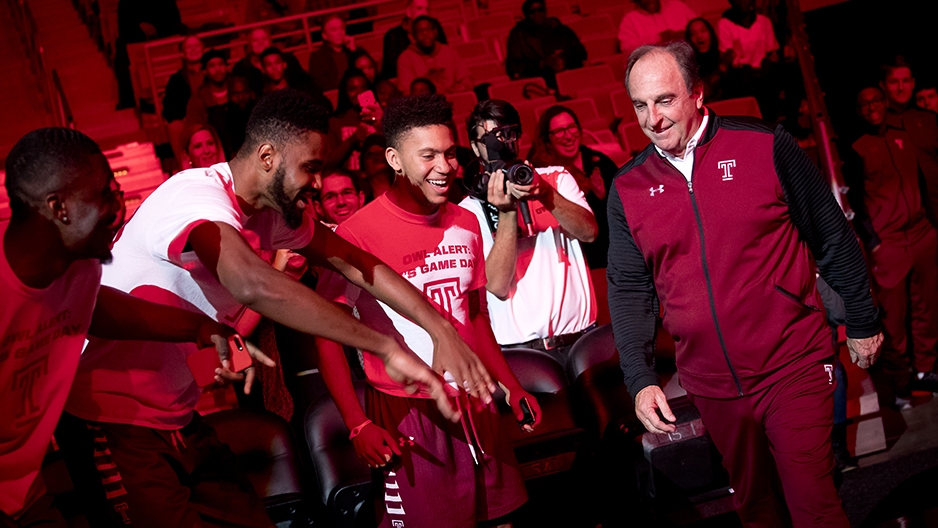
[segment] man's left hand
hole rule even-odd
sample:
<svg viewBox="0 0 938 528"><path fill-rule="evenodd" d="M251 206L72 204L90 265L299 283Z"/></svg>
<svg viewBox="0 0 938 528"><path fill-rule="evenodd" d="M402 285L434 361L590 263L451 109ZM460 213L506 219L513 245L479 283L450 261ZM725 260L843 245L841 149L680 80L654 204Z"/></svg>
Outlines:
<svg viewBox="0 0 938 528"><path fill-rule="evenodd" d="M520 404L521 398L525 399L534 418L534 423L522 425L522 429L526 432L531 433L541 422L542 416L542 412L538 402L533 396L522 388L518 387L513 390L509 391L505 388L507 401L517 421L520 422L523 418L523 412Z"/></svg>
<svg viewBox="0 0 938 528"><path fill-rule="evenodd" d="M220 384L235 381L244 380L244 393L249 395L255 376L253 365L240 373L231 370L231 352L228 345L228 338L236 333L233 329L209 319L198 329L197 347L204 348L214 345L221 361L221 368L215 369L215 381ZM253 360L269 367L275 367L276 363L255 346L247 340L243 340L249 354Z"/></svg>
<svg viewBox="0 0 938 528"><path fill-rule="evenodd" d="M448 371L453 377L457 385L467 390L471 395L479 398L487 404L492 401L491 395L496 389L494 382L480 359L466 344L459 336L455 329L450 326L448 331L444 331L441 335L433 335L434 351L432 369L440 375Z"/></svg>
<svg viewBox="0 0 938 528"><path fill-rule="evenodd" d="M883 341L883 334L880 333L876 335L868 338L856 339L848 338L846 343L851 356L851 362L856 364L861 368L866 369L873 365L879 353L881 345Z"/></svg>

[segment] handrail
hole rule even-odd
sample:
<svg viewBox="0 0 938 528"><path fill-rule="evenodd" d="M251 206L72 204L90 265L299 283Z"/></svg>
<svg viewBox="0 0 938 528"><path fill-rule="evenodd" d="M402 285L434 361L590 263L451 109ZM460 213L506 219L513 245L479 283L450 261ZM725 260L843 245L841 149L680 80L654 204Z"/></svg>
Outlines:
<svg viewBox="0 0 938 528"><path fill-rule="evenodd" d="M25 0L9 0L8 3L14 16L16 26L25 42L27 54L30 60L31 68L36 79L39 91L42 93L47 112L52 113L56 126L75 127L73 117L56 71L52 70L51 75L46 63L44 50L39 35L37 24L30 8Z"/></svg>
<svg viewBox="0 0 938 528"><path fill-rule="evenodd" d="M197 33L194 35L202 39L227 35L237 35L261 27L270 27L300 21L303 29L289 31L270 36L274 38L304 34L304 45L295 46L284 51L292 51L304 48L311 52L320 44L312 41L310 34L321 29L319 25L310 21L312 19L357 9L393 4L397 6L401 4L400 0L369 0L369 1L334 7L288 16ZM159 96L159 89L154 71L154 58L151 54L151 49L181 43L188 37L175 36L146 42L143 47L147 74L154 106L157 116L162 115L162 102ZM403 9L396 9L392 12L346 21L355 24L380 21L403 16ZM232 48L245 44L236 38L217 49ZM160 58L178 58L182 53ZM371 34L364 34L356 36L366 36Z"/></svg>
<svg viewBox="0 0 938 528"><path fill-rule="evenodd" d="M75 127L74 118L60 80L57 70L53 69L51 74L54 91L53 95L55 104L55 110L57 125L74 129Z"/></svg>

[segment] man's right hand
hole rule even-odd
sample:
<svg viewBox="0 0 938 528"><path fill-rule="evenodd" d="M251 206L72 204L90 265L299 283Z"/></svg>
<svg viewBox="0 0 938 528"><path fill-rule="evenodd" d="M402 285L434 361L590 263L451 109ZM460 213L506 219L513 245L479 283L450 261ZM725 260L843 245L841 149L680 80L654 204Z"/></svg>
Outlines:
<svg viewBox="0 0 938 528"><path fill-rule="evenodd" d="M499 170L490 175L487 191L487 201L494 206L500 211L505 212L515 211L516 207L514 198L508 189L505 180L505 174L503 170Z"/></svg>
<svg viewBox="0 0 938 528"><path fill-rule="evenodd" d="M400 456L401 452L394 438L384 429L370 422L352 440L356 453L360 460L370 468L378 468L384 466L391 461L394 455Z"/></svg>
<svg viewBox="0 0 938 528"><path fill-rule="evenodd" d="M660 410L665 419L671 422L676 421L676 418L671 411L666 398L661 388L656 385L649 385L641 390L636 396L635 401L635 407L636 415L649 432L667 434L676 430L675 425L666 423L658 417L656 410Z"/></svg>

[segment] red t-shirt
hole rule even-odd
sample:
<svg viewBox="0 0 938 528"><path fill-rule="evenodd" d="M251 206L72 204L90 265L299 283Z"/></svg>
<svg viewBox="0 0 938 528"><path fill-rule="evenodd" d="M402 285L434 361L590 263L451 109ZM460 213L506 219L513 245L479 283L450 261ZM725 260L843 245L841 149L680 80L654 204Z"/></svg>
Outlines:
<svg viewBox="0 0 938 528"><path fill-rule="evenodd" d="M340 225L336 232L362 249L373 254L423 292L433 305L454 324L463 339L472 347L473 336L469 328L468 293L485 286L484 259L479 224L473 214L453 204L445 204L431 216L410 214L395 205L383 194ZM433 365L433 343L426 331L334 272L327 272L320 280L318 290L325 298L355 307L363 323L381 333L392 336L404 347L414 351L427 365ZM368 380L375 388L391 395L405 397L428 397L426 393L408 394L401 385L388 377L381 359L371 353L363 352L363 366ZM452 377L447 374L446 379L452 382Z"/></svg>
<svg viewBox="0 0 938 528"><path fill-rule="evenodd" d="M62 276L45 289L34 289L23 284L9 266L2 244L6 229L0 229L0 289L3 293L3 300L0 304L0 324L3 330L0 340L0 385L5 392L0 404L0 510L14 517L33 503L45 490L39 477L39 471L74 378L100 285L101 265L97 260L82 260L72 263Z"/></svg>

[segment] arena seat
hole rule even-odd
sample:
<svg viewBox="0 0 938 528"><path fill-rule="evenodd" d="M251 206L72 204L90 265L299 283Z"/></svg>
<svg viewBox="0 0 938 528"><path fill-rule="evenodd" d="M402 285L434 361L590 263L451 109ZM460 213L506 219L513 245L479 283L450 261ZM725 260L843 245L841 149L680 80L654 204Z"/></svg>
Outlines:
<svg viewBox="0 0 938 528"><path fill-rule="evenodd" d="M524 89L528 84L535 84L546 89L546 83L543 78L539 77L528 78L511 80L497 84L493 83L489 88L489 94L490 98L508 101L515 105L515 103L525 100Z"/></svg>
<svg viewBox="0 0 938 528"><path fill-rule="evenodd" d="M567 25L580 37L581 41L586 37L617 37L618 27L613 21L611 16L605 13L579 17L570 21Z"/></svg>
<svg viewBox="0 0 938 528"><path fill-rule="evenodd" d="M623 88L609 93L613 109L613 114L617 117L621 118L623 122L632 122L637 121L637 119L632 102L627 91Z"/></svg>
<svg viewBox="0 0 938 528"><path fill-rule="evenodd" d="M329 514L334 516L332 523L339 528L345 528L355 526L360 514L367 513L369 506L366 502L370 494L372 478L370 469L358 459L352 441L348 438L349 432L331 396L326 394L313 403L306 412L305 425L307 441L313 465L313 475L318 487L319 498ZM364 393L366 381L354 381L356 392L360 402L364 408Z"/></svg>
<svg viewBox="0 0 938 528"><path fill-rule="evenodd" d="M479 39L465 42L451 42L450 45L465 62L467 66L475 64L490 62L498 58L489 47L487 41Z"/></svg>
<svg viewBox="0 0 938 528"><path fill-rule="evenodd" d="M523 99L512 101L512 104L518 112L523 134L522 141L532 141L537 132L537 126L539 114L536 113L536 109L541 107L546 108L557 103L556 97L546 96L533 99Z"/></svg>
<svg viewBox="0 0 938 528"><path fill-rule="evenodd" d="M588 59L591 63L595 62L599 62L608 57L619 55L618 45L619 46L618 38L614 34L610 36L587 34L588 38L583 39L581 42L586 49Z"/></svg>
<svg viewBox="0 0 938 528"><path fill-rule="evenodd" d="M618 134L619 140L625 150L631 154L634 155L644 149L650 142L649 138L646 136L638 122L626 122L619 125Z"/></svg>
<svg viewBox="0 0 938 528"><path fill-rule="evenodd" d="M234 409L214 413L204 416L204 420L215 428L220 440L228 444L237 456L242 468L248 475L257 493L263 500L271 520L276 523L287 522L300 525L311 520L311 513L302 484L299 456L291 428L287 422L275 414L264 410Z"/></svg>
<svg viewBox="0 0 938 528"><path fill-rule="evenodd" d="M478 99L474 91L464 91L445 95L447 99L453 104L453 115L467 115L471 113L478 101Z"/></svg>
<svg viewBox="0 0 938 528"><path fill-rule="evenodd" d="M762 119L762 114L757 101L753 96L736 98L721 100L706 104L719 115L727 115L750 116Z"/></svg>
<svg viewBox="0 0 938 528"><path fill-rule="evenodd" d="M612 68L607 63L594 66L589 66L577 69L563 71L556 74L557 87L559 93L566 95L576 94L579 90L583 89L616 84L617 82L614 76Z"/></svg>
<svg viewBox="0 0 938 528"><path fill-rule="evenodd" d="M489 31L499 31L506 38L511 29L513 28L521 14L520 10L516 10L494 13L481 16L477 18L466 21L468 33L470 39L484 39L484 32Z"/></svg>
<svg viewBox="0 0 938 528"><path fill-rule="evenodd" d="M566 107L575 113L583 130L607 130L608 122L597 111L595 103L592 99L580 98L558 102L553 102L539 107L535 109L536 118L540 119L541 114L553 105L558 104Z"/></svg>
<svg viewBox="0 0 938 528"><path fill-rule="evenodd" d="M470 76L477 85L486 82L494 84L496 82L503 83L504 79L508 79L504 65L501 61L494 60L468 66Z"/></svg>

